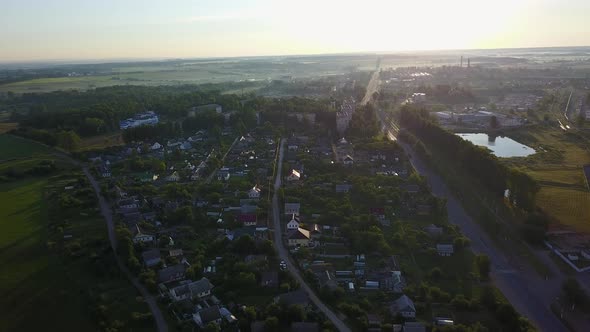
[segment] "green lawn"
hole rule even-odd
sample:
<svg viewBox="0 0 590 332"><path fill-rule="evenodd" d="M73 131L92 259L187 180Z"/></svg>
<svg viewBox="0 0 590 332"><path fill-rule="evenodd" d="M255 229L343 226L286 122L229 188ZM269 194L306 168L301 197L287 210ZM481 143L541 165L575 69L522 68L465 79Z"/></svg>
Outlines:
<svg viewBox="0 0 590 332"><path fill-rule="evenodd" d="M8 135L2 134L4 135L0 135L0 161L5 160L17 158L26 158L31 157L35 155L46 154L50 152L49 148L41 144L36 143L32 141L26 140L16 136Z"/></svg>

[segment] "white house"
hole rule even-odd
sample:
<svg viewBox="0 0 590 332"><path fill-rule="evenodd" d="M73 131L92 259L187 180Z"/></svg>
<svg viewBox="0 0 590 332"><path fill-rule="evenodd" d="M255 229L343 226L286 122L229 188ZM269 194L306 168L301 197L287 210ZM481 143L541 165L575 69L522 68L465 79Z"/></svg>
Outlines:
<svg viewBox="0 0 590 332"><path fill-rule="evenodd" d="M408 297L406 295L402 295L401 297L394 301L390 308L391 313L394 315L400 314L403 318L415 318L416 314L416 310L412 300Z"/></svg>
<svg viewBox="0 0 590 332"><path fill-rule="evenodd" d="M451 256L454 252L454 248L452 244L437 244L436 247L437 251L439 256Z"/></svg>
<svg viewBox="0 0 590 332"><path fill-rule="evenodd" d="M158 150L162 148L163 146L159 143L157 142L153 144L150 148L150 149L156 151L154 150Z"/></svg>
<svg viewBox="0 0 590 332"><path fill-rule="evenodd" d="M169 182L178 182L180 180L180 176L179 176L178 172L174 171L172 174L165 178Z"/></svg>
<svg viewBox="0 0 590 332"><path fill-rule="evenodd" d="M298 229L300 225L299 218L297 218L295 214L292 214L292 218L291 219L287 224L287 229L288 231L292 230L296 230Z"/></svg>
<svg viewBox="0 0 590 332"><path fill-rule="evenodd" d="M150 234L143 233L140 228L139 225L135 225L135 227L131 228L132 234L133 236L132 241L137 244L138 243L147 243L152 242L155 240L155 236Z"/></svg>
<svg viewBox="0 0 590 332"><path fill-rule="evenodd" d="M259 199L261 194L261 189L257 186L255 186L249 190L248 193L248 197L251 199Z"/></svg>
<svg viewBox="0 0 590 332"><path fill-rule="evenodd" d="M149 125L152 126L158 124L159 120L158 116L155 112L150 111L146 112L137 114L133 117L125 120L120 121L120 129L123 130L130 128Z"/></svg>
<svg viewBox="0 0 590 332"><path fill-rule="evenodd" d="M110 178L111 176L111 171L109 167L105 164L100 166L99 171L102 177L105 178Z"/></svg>
<svg viewBox="0 0 590 332"><path fill-rule="evenodd" d="M287 181L299 181L301 177L301 176L300 172L294 169L293 169L289 175L287 177Z"/></svg>
<svg viewBox="0 0 590 332"><path fill-rule="evenodd" d="M190 150L192 147L191 143L189 142L185 142L180 145L180 150Z"/></svg>

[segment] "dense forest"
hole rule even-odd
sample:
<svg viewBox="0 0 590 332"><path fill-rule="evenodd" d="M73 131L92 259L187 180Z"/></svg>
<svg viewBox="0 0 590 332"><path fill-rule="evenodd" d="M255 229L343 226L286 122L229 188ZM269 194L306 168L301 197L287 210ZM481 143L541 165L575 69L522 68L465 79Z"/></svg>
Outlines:
<svg viewBox="0 0 590 332"><path fill-rule="evenodd" d="M314 113L318 122L330 128L335 126L334 112L330 110L331 101L301 98L296 97L279 99L259 97L252 94L242 95L224 94L208 85L202 86L186 85L173 87L165 86L154 87L140 86L115 86L86 91L59 91L45 94L29 93L21 95L8 95L0 100L0 107L11 112L11 120L19 123L19 129L13 133L54 146L66 141L66 145L71 146L71 141L76 141L81 138L98 135L119 130L119 121L144 111L154 111L160 116L162 124L151 128L142 128L130 130L123 135L126 140L135 140L178 135L179 132L192 133L200 129L214 129L218 131L225 125L231 125L241 133L256 125L256 113L260 112L262 120L296 126L297 122L290 121L286 113ZM203 111L191 117L187 117L187 111L192 107L211 103L222 105L224 113L231 113L228 118L213 111Z"/></svg>
<svg viewBox="0 0 590 332"><path fill-rule="evenodd" d="M480 181L490 191L499 197L503 197L506 189L509 189L509 199L517 206L526 211L533 211L535 207L535 198L539 188L538 183L527 174L516 169L512 169L503 164L492 154L488 150L481 148L442 128L431 118L427 110L405 106L400 111L399 117L401 125L433 149L444 153L454 160L457 167L465 171Z"/></svg>

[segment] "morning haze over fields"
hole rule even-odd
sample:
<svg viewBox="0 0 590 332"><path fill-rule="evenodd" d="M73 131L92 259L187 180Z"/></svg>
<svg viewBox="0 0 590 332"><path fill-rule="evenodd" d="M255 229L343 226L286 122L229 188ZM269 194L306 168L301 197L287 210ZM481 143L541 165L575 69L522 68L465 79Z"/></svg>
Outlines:
<svg viewBox="0 0 590 332"><path fill-rule="evenodd" d="M266 1L158 1L0 0L0 331L443 331L589 331L590 305L590 27L587 22L590 3L582 0L416 1Z"/></svg>

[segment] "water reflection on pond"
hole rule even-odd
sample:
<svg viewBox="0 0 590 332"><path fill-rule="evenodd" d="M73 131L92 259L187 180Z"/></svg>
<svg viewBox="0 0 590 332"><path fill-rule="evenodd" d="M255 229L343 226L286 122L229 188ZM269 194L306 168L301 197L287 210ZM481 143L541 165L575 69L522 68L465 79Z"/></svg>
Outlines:
<svg viewBox="0 0 590 332"><path fill-rule="evenodd" d="M494 155L505 158L516 157L525 157L534 154L535 150L512 139L508 137L497 136L493 136L483 133L458 133L457 135L471 142L476 145L485 147L491 150Z"/></svg>

